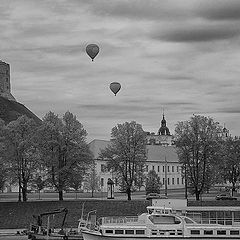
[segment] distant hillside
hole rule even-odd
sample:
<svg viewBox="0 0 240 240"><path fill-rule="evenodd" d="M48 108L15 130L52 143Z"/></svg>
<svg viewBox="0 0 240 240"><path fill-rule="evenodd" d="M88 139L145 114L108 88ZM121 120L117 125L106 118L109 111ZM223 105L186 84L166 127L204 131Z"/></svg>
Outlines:
<svg viewBox="0 0 240 240"><path fill-rule="evenodd" d="M6 124L17 119L19 116L24 115L25 115L30 118L34 119L36 123L41 123L41 121L38 117L22 104L14 101L11 101L5 98L0 96L0 118L4 120Z"/></svg>

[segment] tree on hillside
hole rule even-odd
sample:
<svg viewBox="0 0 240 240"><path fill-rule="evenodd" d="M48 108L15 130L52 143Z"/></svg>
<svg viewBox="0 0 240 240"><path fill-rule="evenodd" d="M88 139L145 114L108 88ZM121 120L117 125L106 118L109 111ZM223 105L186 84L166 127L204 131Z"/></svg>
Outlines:
<svg viewBox="0 0 240 240"><path fill-rule="evenodd" d="M42 155L43 163L47 170L49 181L51 182L52 186L56 188L59 194L59 201L63 200L63 191L67 186L69 177L74 170L79 167L87 169L88 164L92 162L92 155L86 142L87 133L80 122L76 118L72 113L66 112L61 119L51 111L44 116L42 126L38 130L36 140L39 149Z"/></svg>
<svg viewBox="0 0 240 240"><path fill-rule="evenodd" d="M215 182L216 172L216 163L219 158L221 138L219 136L219 132L221 132L221 128L218 122L214 122L212 118L198 115L194 115L189 121L178 122L175 131L175 138L178 156L181 163L186 171L185 175L187 178L188 186L196 196L196 200L200 200L200 195L207 189Z"/></svg>
<svg viewBox="0 0 240 240"><path fill-rule="evenodd" d="M146 159L146 148L145 141L146 137L145 133L142 128L142 126L134 121L130 122L126 122L122 124L119 124L112 129L111 136L111 143L106 149L102 150L100 156L108 161L108 168L112 170L119 178L121 178L125 186L127 195L129 200L131 200L131 192L134 182L136 173L138 169L143 169Z"/></svg>
<svg viewBox="0 0 240 240"><path fill-rule="evenodd" d="M160 193L160 190L162 186L162 184L160 180L160 178L155 171L156 170L152 170L148 172L146 180L146 194L151 193Z"/></svg>
<svg viewBox="0 0 240 240"><path fill-rule="evenodd" d="M224 182L229 181L232 185L232 195L236 188L236 184L238 180L239 182L240 176L240 139L236 137L235 138L231 137L230 137L225 140L227 141L223 141L222 148L222 158L219 162L218 166L220 170L220 173L222 177Z"/></svg>
<svg viewBox="0 0 240 240"><path fill-rule="evenodd" d="M38 152L32 142L33 136L35 132L37 126L35 122L31 119L25 116L21 116L15 121L11 122L3 128L2 133L2 143L3 145L2 149L3 159L5 159L5 162L8 162L8 168L13 179L17 180L19 187L19 201L21 201L21 193L22 195L23 201L27 201L27 195L28 185L33 175L38 163Z"/></svg>
<svg viewBox="0 0 240 240"><path fill-rule="evenodd" d="M96 171L96 167L95 164L91 164L89 172L86 175L84 183L84 187L86 190L90 190L92 194L92 197L94 197L94 192L98 191L101 188L100 183L100 178L97 173Z"/></svg>

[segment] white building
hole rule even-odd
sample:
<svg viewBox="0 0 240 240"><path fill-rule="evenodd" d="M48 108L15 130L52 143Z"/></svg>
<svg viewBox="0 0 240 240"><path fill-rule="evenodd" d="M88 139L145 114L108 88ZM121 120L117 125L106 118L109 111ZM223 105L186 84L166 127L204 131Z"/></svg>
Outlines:
<svg viewBox="0 0 240 240"><path fill-rule="evenodd" d="M159 176L162 183L165 183L166 178L167 189L184 188L184 181L182 177L181 169L181 165L179 162L175 147L173 144L173 137L170 132L166 125L166 121L164 115L159 129L158 134L151 133L147 133L147 143L146 148L147 152L146 171L146 175L150 170L154 170ZM99 175L102 187L102 191L107 191L107 182L110 177L115 183L115 191L118 191L118 186L115 180L113 173L109 172L106 168L106 161L99 158L99 156L101 149L105 149L112 142L104 140L98 140L96 139L89 143L90 150L92 151L95 160L96 166L96 170ZM162 189L165 188L163 184Z"/></svg>

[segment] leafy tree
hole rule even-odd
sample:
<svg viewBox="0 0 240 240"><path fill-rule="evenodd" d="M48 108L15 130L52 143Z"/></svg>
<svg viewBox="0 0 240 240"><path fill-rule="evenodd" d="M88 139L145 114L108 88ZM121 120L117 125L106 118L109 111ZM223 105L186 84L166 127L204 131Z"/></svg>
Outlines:
<svg viewBox="0 0 240 240"><path fill-rule="evenodd" d="M146 194L151 193L160 193L160 190L162 186L162 182L161 184L160 178L155 171L156 170L152 170L148 172L146 182Z"/></svg>
<svg viewBox="0 0 240 240"><path fill-rule="evenodd" d="M37 155L37 150L32 143L32 139L37 126L35 122L31 119L26 116L21 116L15 121L11 122L3 128L2 133L2 139L3 149L2 147L3 158L8 164L8 169L10 170L13 179L16 179L19 185L19 201L21 201L21 192L22 194L23 201L27 201L27 188L30 181L36 168L38 153Z"/></svg>
<svg viewBox="0 0 240 240"><path fill-rule="evenodd" d="M108 161L108 168L112 170L115 174L121 178L126 190L127 195L129 200L131 200L131 192L138 169L142 169L146 160L146 148L145 141L146 137L145 133L142 128L142 126L134 121L130 122L126 122L122 124L119 124L112 129L111 136L111 143L106 149L102 150L100 156Z"/></svg>
<svg viewBox="0 0 240 240"><path fill-rule="evenodd" d="M196 197L196 201L200 199L200 194L210 187L215 181L216 176L215 165L219 158L221 138L219 137L219 133L221 129L218 122L214 122L212 118L198 115L194 115L189 121L178 122L175 131L175 136L177 151L179 159L183 166L186 170L186 174L188 185L192 190Z"/></svg>
<svg viewBox="0 0 240 240"><path fill-rule="evenodd" d="M44 188L46 184L46 183L43 179L42 181L42 177L40 176L38 176L32 180L32 187L38 190L39 196L39 200L40 198L40 193L43 188L44 190Z"/></svg>
<svg viewBox="0 0 240 240"><path fill-rule="evenodd" d="M136 173L134 177L134 185L138 190L139 192L143 186L144 186L146 181L146 177L143 170L142 166L139 166L139 169L136 170Z"/></svg>
<svg viewBox="0 0 240 240"><path fill-rule="evenodd" d="M75 190L76 198L77 200L77 192L81 189L84 179L85 174L86 176L86 169L84 168L85 169L74 168L70 173L68 179L67 186L74 189Z"/></svg>
<svg viewBox="0 0 240 240"><path fill-rule="evenodd" d="M222 178L223 178L224 182L229 181L232 185L232 195L236 188L236 184L239 179L240 175L240 139L236 137L235 138L229 137L223 142L222 149L222 161L219 161L219 164L218 164Z"/></svg>
<svg viewBox="0 0 240 240"><path fill-rule="evenodd" d="M100 177L97 175L96 168L95 164L92 164L90 168L89 174L88 172L85 178L85 181L84 188L91 191L92 195L93 198L94 196L94 192L100 189Z"/></svg>
<svg viewBox="0 0 240 240"><path fill-rule="evenodd" d="M43 124L38 130L36 140L37 143L42 155L43 163L47 170L49 181L51 182L52 186L56 188L59 194L59 201L63 200L63 190L67 187L69 179L74 170L79 167L87 169L88 164L92 162L92 155L86 142L86 137L87 133L80 122L76 118L73 114L68 111L64 114L62 120L56 115L52 112L47 113L43 119Z"/></svg>

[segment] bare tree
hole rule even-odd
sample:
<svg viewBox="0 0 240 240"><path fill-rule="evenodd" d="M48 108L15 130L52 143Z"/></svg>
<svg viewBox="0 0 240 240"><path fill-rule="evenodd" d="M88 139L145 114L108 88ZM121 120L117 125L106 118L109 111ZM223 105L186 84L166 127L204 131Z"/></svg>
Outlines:
<svg viewBox="0 0 240 240"><path fill-rule="evenodd" d="M121 178L126 190L127 195L129 200L131 200L131 192L134 182L137 170L139 169L143 169L146 159L146 135L142 128L142 126L134 121L130 122L126 122L122 124L119 124L112 129L111 136L111 144L105 149L101 152L100 156L108 161L108 168L112 170L115 174Z"/></svg>

